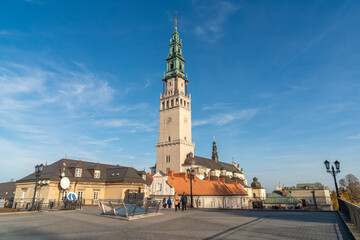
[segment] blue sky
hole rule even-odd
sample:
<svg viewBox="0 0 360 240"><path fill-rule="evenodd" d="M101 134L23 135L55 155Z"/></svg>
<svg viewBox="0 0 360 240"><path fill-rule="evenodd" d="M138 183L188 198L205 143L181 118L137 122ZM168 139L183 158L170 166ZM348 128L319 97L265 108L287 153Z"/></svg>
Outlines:
<svg viewBox="0 0 360 240"><path fill-rule="evenodd" d="M287 186L305 182L321 182L333 188L332 176L326 174L323 164L324 159L341 161L341 178L350 172L360 178L360 65L360 2L356 1L51 1L36 0L20 1L0 1L0 163L0 182L21 178L33 171L34 165L41 163L51 163L63 157L132 166L140 170L154 165L156 158L155 143L158 139L158 119L159 95L162 90L161 78L166 66L165 61L169 49L168 44L173 30L174 12L178 10L178 29L183 40L183 53L186 60L185 68L190 80L189 91L192 95L193 139L196 145L194 154L210 158L213 135L217 140L220 160L227 162L235 161L242 166L249 181L256 175L270 193L280 181Z"/></svg>

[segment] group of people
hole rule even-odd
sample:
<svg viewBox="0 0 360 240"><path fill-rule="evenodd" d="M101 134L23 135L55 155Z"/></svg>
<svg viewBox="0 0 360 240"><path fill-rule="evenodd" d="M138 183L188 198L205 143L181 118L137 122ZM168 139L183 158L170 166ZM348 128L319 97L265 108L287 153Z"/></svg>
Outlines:
<svg viewBox="0 0 360 240"><path fill-rule="evenodd" d="M186 210L187 202L187 198L184 191L180 199L179 196L177 193L175 193L174 200L175 211L180 210L180 205L182 210L182 211ZM166 199L164 196L162 203L164 208L166 208L168 205L168 208L172 208L172 203L173 203L170 196L166 201Z"/></svg>

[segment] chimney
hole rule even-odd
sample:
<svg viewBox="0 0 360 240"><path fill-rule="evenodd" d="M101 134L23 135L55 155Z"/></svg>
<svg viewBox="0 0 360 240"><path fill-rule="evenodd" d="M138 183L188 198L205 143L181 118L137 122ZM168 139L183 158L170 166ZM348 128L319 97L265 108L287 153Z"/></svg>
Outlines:
<svg viewBox="0 0 360 240"><path fill-rule="evenodd" d="M219 179L221 183L225 183L225 178L219 178Z"/></svg>
<svg viewBox="0 0 360 240"><path fill-rule="evenodd" d="M232 180L232 183L235 185L237 185L237 180Z"/></svg>
<svg viewBox="0 0 360 240"><path fill-rule="evenodd" d="M169 170L168 172L168 176L170 176L173 180L174 176L174 171L173 170Z"/></svg>
<svg viewBox="0 0 360 240"><path fill-rule="evenodd" d="M284 187L282 190L282 196L286 196L286 191Z"/></svg>
<svg viewBox="0 0 360 240"><path fill-rule="evenodd" d="M204 180L209 181L210 181L210 176L206 176Z"/></svg>

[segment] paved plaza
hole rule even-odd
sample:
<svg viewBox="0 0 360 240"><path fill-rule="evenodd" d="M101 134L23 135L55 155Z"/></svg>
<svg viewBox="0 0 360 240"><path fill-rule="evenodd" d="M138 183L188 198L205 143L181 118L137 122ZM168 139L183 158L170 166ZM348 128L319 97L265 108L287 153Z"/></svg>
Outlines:
<svg viewBox="0 0 360 240"><path fill-rule="evenodd" d="M345 226L336 212L298 212L276 211L251 211L229 210L192 210L176 212L168 210L162 211L164 215L131 221L127 221L100 216L100 210L96 207L87 207L83 210L47 212L22 214L0 215L0 239L327 239L352 239Z"/></svg>

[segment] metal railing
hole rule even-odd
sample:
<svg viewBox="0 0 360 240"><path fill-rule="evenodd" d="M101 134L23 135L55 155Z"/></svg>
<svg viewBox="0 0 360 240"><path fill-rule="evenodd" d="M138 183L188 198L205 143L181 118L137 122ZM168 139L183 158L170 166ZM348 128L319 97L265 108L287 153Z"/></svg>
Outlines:
<svg viewBox="0 0 360 240"><path fill-rule="evenodd" d="M360 206L354 204L340 198L338 198L339 202L340 210L340 212L344 213L349 220L356 226L359 232L360 232Z"/></svg>
<svg viewBox="0 0 360 240"><path fill-rule="evenodd" d="M48 202L44 202L44 199L38 199L40 198L35 199L34 206L32 206L32 199L28 198L24 198L26 199L17 199L12 203L12 207L13 209L33 211L50 210L68 210L81 209L83 204L82 205L82 201L59 201L49 200Z"/></svg>

